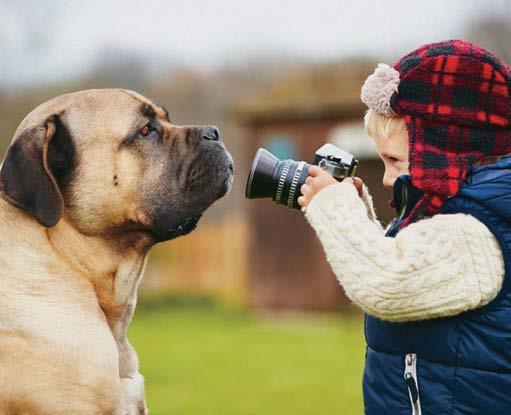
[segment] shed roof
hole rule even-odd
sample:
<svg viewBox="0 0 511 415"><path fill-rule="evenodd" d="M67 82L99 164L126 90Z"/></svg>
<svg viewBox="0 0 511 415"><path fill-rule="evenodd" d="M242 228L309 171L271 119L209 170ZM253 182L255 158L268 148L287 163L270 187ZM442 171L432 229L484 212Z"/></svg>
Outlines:
<svg viewBox="0 0 511 415"><path fill-rule="evenodd" d="M285 119L315 119L333 117L341 119L360 115L365 110L365 106L360 100L360 89L365 79L374 70L375 61L367 59L351 59L339 63L309 66L293 73L275 82L273 86L254 95L248 96L241 100L235 110L238 119L243 122L252 122L269 121Z"/></svg>

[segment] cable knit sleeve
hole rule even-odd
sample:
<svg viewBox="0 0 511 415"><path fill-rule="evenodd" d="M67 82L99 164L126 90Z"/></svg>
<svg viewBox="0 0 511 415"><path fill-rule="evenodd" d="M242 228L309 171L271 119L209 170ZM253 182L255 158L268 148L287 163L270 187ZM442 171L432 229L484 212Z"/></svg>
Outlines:
<svg viewBox="0 0 511 415"><path fill-rule="evenodd" d="M404 229L394 238L385 237L380 225L372 218L366 203L360 197L352 184L340 183L326 187L314 197L305 211L306 217L318 235L333 271L351 300L369 314L392 322L419 320L453 315L485 305L495 298L501 288L504 276L504 265L501 250L495 238L485 225L473 217L465 214L437 215L410 225Z"/></svg>
<svg viewBox="0 0 511 415"><path fill-rule="evenodd" d="M371 196L366 185L364 184L362 188L361 196L360 196L366 208L369 219L375 223L382 233L384 232L380 222L378 221L376 213L373 205L373 201Z"/></svg>

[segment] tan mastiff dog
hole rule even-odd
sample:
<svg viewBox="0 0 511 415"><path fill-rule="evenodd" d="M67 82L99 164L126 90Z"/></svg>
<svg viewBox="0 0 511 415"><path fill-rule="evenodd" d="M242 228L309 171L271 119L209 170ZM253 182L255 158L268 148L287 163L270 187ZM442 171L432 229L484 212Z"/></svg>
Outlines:
<svg viewBox="0 0 511 415"><path fill-rule="evenodd" d="M137 357L127 338L127 329L135 307L138 286L143 273L149 249L156 243L177 237L193 230L200 216L213 202L227 193L232 183L232 159L225 149L215 127L176 126L172 123L166 110L134 92L114 89L84 91L58 97L41 105L28 115L18 128L0 171L0 415L62 414L69 415L113 414L118 415L145 414L143 378L139 373Z"/></svg>

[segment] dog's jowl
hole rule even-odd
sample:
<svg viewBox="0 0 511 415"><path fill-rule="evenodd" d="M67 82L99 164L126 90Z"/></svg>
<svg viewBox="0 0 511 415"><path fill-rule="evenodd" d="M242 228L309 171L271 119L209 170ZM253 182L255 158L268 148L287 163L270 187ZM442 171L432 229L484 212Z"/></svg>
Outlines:
<svg viewBox="0 0 511 415"><path fill-rule="evenodd" d="M223 144L218 129L212 126L179 126L174 124L166 109L131 91L107 89L83 91L58 97L37 107L21 123L1 165L0 182L0 414L146 414L143 379L139 373L137 355L127 340L127 328L135 308L136 292L144 269L148 251L155 243L171 239L192 231L203 213L213 202L227 193L232 183L232 159Z"/></svg>

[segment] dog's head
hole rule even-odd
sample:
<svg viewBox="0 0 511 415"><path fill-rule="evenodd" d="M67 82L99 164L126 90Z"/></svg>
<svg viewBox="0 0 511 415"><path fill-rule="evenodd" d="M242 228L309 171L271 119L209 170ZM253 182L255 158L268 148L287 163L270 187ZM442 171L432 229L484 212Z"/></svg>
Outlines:
<svg viewBox="0 0 511 415"><path fill-rule="evenodd" d="M216 200L226 194L232 183L232 159L222 143L218 129L212 126L176 126L164 108L131 91L112 89L83 91L58 97L39 106L27 116L18 128L0 169L0 188L7 200L28 212L43 226L51 227L57 224L63 215L81 232L88 235L115 237L125 232L146 233L156 242L171 239L192 230L203 212Z"/></svg>

